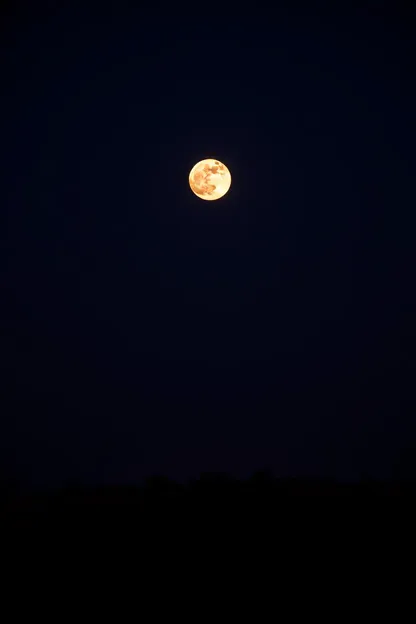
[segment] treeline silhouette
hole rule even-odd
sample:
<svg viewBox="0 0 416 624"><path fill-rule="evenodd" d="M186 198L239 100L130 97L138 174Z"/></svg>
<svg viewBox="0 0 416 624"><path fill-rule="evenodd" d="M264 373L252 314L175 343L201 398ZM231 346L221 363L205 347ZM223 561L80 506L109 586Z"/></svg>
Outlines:
<svg viewBox="0 0 416 624"><path fill-rule="evenodd" d="M258 471L246 480L238 479L222 473L203 473L197 480L191 480L185 484L176 482L164 476L151 476L143 485L131 486L110 485L90 487L79 485L71 485L53 490L24 491L15 484L5 483L1 485L1 513L45 512L54 514L81 513L113 509L137 512L142 516L193 509L243 509L252 507L274 509L281 507L284 500L291 497L333 497L362 498L386 496L414 496L416 492L416 480L405 480L384 482L365 479L355 483L344 483L335 481L295 478L277 478L267 471Z"/></svg>

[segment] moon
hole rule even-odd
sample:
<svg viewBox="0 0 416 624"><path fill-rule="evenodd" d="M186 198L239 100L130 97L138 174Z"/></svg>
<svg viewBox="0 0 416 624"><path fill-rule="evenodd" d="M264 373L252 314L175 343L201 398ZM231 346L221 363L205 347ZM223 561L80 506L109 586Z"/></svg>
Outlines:
<svg viewBox="0 0 416 624"><path fill-rule="evenodd" d="M209 158L201 161L194 165L189 175L189 184L191 189L200 199L209 200L216 200L224 196L228 191L231 185L231 175L229 170L224 164L217 160Z"/></svg>

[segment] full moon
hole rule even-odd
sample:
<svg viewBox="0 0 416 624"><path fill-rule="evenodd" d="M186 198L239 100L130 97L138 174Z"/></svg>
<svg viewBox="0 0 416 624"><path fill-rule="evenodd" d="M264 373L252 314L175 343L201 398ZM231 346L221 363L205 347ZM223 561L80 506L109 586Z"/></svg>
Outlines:
<svg viewBox="0 0 416 624"><path fill-rule="evenodd" d="M231 177L230 172L226 166L218 160L210 159L205 159L195 164L190 172L189 177L189 184L192 191L200 198L206 200L217 200L227 193L231 184Z"/></svg>

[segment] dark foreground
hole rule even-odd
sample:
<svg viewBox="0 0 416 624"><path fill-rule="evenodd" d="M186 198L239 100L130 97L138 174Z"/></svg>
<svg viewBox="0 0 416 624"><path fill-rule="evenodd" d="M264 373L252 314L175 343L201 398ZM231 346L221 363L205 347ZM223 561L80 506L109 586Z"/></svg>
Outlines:
<svg viewBox="0 0 416 624"><path fill-rule="evenodd" d="M15 487L2 487L1 510L3 516L39 514L51 514L55 516L74 514L80 516L98 511L137 513L142 518L161 513L176 513L207 509L220 511L235 510L247 511L261 508L273 511L285 507L288 499L304 498L315 499L326 499L341 498L360 501L389 497L404 498L413 497L416 493L416 483L412 481L391 482L365 481L354 483L343 483L321 480L295 479L277 479L266 473L257 473L247 480L237 480L221 474L208 474L186 484L180 484L160 476L149 478L143 486L106 486L94 487L72 486L50 491L22 491Z"/></svg>

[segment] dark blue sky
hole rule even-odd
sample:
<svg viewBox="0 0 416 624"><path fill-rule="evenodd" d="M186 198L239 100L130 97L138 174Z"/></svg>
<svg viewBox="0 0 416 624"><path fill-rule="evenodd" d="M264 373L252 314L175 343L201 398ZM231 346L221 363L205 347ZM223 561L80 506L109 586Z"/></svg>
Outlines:
<svg viewBox="0 0 416 624"><path fill-rule="evenodd" d="M220 470L243 476L266 465L279 474L356 478L361 475L390 476L415 447L414 400L414 170L415 106L411 14L386 11L380 2L356 12L281 8L274 14L206 16L203 6L191 14L165 15L161 10L105 9L8 10L3 19L1 57L5 108L1 117L2 155L2 387L1 444L3 471L31 483L96 482L132 482L156 471L182 480L205 470ZM188 175L193 164L206 156L221 159L232 172L232 188L219 202L202 202L189 191Z"/></svg>

